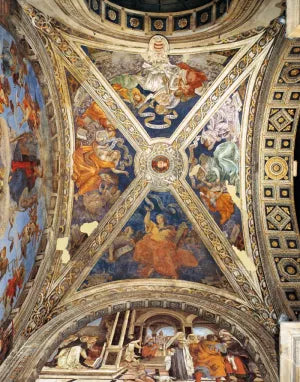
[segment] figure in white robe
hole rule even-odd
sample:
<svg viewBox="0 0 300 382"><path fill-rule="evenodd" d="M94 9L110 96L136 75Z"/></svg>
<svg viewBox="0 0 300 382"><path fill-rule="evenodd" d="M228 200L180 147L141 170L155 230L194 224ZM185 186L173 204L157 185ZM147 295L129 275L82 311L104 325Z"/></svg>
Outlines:
<svg viewBox="0 0 300 382"><path fill-rule="evenodd" d="M171 366L169 370L169 374L173 377L178 380L187 380L192 378L194 371L193 360L189 351L189 345L187 341L183 332L178 332L175 336L171 338L166 347L173 347L171 355Z"/></svg>
<svg viewBox="0 0 300 382"><path fill-rule="evenodd" d="M55 358L57 358L57 367L64 369L75 369L84 367L80 362L80 357L87 358L86 350L81 347L81 343L78 341L76 336L71 336L63 342L60 346L61 349L58 354Z"/></svg>

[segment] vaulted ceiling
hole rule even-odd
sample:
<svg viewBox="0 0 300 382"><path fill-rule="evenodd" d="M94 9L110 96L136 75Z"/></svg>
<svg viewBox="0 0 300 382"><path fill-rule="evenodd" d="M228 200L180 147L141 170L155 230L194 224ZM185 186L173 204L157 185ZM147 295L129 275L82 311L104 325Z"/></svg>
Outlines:
<svg viewBox="0 0 300 382"><path fill-rule="evenodd" d="M198 23L210 1L173 2L170 16L164 19L164 8L146 9L148 2L53 0L43 3L31 0L22 2L10 18L9 27L24 55L30 62L40 83L45 115L41 129L47 130L47 138L38 140L44 174L42 178L46 206L38 205L45 213L34 264L22 289L3 316L7 320L14 319L16 350L6 361L16 376L24 381L43 365L37 345L43 336L62 336L62 327L68 322L84 322L109 306L144 301L148 298L174 300L184 309L189 304L217 315L220 309L222 318L245 330L248 336L256 338L256 329L265 343L271 344L269 353L260 355L267 370L265 381L275 381L276 375L275 338L278 332L278 319L283 314L297 320L300 308L299 234L294 203L294 149L300 110L299 41L284 39L284 26L277 20L284 9L275 1L233 1L220 15L214 7L214 18ZM183 28L175 29L177 20L182 20ZM27 340L28 352L21 348Z"/></svg>

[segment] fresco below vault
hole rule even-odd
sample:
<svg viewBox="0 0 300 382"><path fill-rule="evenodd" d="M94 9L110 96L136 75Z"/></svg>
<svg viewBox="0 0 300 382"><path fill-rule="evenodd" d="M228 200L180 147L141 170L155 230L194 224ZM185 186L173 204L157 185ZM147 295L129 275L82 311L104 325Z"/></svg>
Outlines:
<svg viewBox="0 0 300 382"><path fill-rule="evenodd" d="M144 200L108 249L98 261L81 287L84 288L104 282L136 278L163 278L187 280L230 289L230 287L213 259L174 198L170 193L151 192Z"/></svg>
<svg viewBox="0 0 300 382"><path fill-rule="evenodd" d="M232 382L263 382L258 368L249 355L244 345L227 330L220 328L217 324L206 321L190 313L159 308L148 308L116 313L99 318L65 339L61 343L51 356L42 371L42 376L58 375L71 376L75 369L82 375L91 371L100 378L105 375L107 379L114 379L114 373L122 373L122 380L127 380L139 382L170 381L185 381L192 380L207 382L225 381Z"/></svg>
<svg viewBox="0 0 300 382"><path fill-rule="evenodd" d="M46 184L49 176L46 164L48 157L46 152L48 132L45 117L44 103L37 79L30 64L23 58L18 49L16 43L8 32L0 28L1 59L0 74L0 211L1 220L0 227L0 321L6 319L13 308L31 272L45 222L46 192Z"/></svg>
<svg viewBox="0 0 300 382"><path fill-rule="evenodd" d="M168 42L163 36L155 36L150 40L148 52L145 56L134 54L124 54L124 52L101 51L83 47L83 48L95 63L100 71L127 105L147 132L151 138L160 137L170 137L189 112L205 92L210 84L214 81L233 56L236 51L205 53L200 53L181 55L168 55Z"/></svg>
<svg viewBox="0 0 300 382"><path fill-rule="evenodd" d="M82 243L86 235L80 231L80 226L85 223L99 222L114 204L133 179L134 175L133 166L134 151L114 124L110 122L104 112L98 105L85 91L70 74L67 74L73 107L73 111L75 131L75 149L73 155L73 162L74 200L71 234L70 254Z"/></svg>

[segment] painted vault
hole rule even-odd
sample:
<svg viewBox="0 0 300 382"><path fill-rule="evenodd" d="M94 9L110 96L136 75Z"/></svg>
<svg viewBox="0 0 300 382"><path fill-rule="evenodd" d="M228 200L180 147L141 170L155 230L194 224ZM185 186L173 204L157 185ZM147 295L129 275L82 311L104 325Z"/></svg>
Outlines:
<svg viewBox="0 0 300 382"><path fill-rule="evenodd" d="M97 32L93 38L86 30L80 32L26 3L18 11L23 17L16 35L28 38L28 49L38 65L39 79L44 85L41 92L30 85L31 66L23 82L13 84L9 73L4 73L3 91L11 98L29 99L45 113L41 118L43 129L28 125L10 140L14 150L13 155L21 154L23 164L25 152L40 144L30 155L44 163L44 192L37 191L35 224L40 229L32 234L33 244L25 243L25 248L38 254L21 282L32 282L24 291L16 286L16 299L2 321L8 331L13 324L14 338L36 342L42 326L58 332L49 347L53 352L62 341L64 321L79 321L78 328L65 328L66 335L76 333L90 321L111 317L119 311L125 317L137 309L157 308L155 301L163 300L161 308L175 309L184 311L196 309L195 316L219 323L218 309L224 309L224 325L238 326L234 341L246 349L250 336L249 355L254 357L264 381L276 381L276 357L274 341L279 316L284 312L295 320L299 311L299 238L293 199L293 150L299 115L299 44L295 41L284 41L282 26L275 18L268 26L222 39L207 40L206 44L191 41L185 46L164 34L155 33L126 46L118 37L109 39ZM20 181L12 179L15 173L13 166L10 174L3 173L4 191L18 204L24 189L18 191ZM2 120L19 123L23 99L15 105L3 102L5 111ZM5 280L11 277L1 264L1 313L9 297ZM257 338L256 329L270 349L269 353L255 351ZM16 376L24 364L26 356L20 356L11 373ZM0 254L9 247L12 255L14 247L1 237ZM32 211L24 207L21 214L32 220ZM50 144L40 143L45 128ZM24 367L24 378L31 377L32 370ZM37 350L33 350L36 364L33 368L39 369ZM0 165L9 157L0 152ZM280 51L280 62L274 64L274 57ZM7 77L12 90L10 94L5 82ZM4 128L0 144L7 138ZM25 134L31 142L18 138ZM18 267L19 259L10 267ZM276 292L280 294L280 301L276 301ZM239 323L239 314L245 320ZM49 216L43 216L43 208Z"/></svg>

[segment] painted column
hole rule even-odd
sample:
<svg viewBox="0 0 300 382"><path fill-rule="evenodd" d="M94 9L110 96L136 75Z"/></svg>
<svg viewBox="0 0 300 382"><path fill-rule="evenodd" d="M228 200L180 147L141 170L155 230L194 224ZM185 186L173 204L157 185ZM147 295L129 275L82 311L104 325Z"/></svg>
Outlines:
<svg viewBox="0 0 300 382"><path fill-rule="evenodd" d="M300 322L283 322L280 326L280 382L300 382Z"/></svg>

